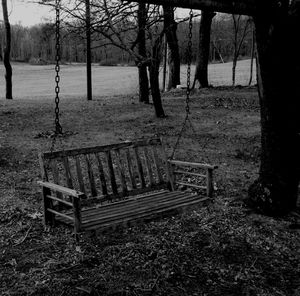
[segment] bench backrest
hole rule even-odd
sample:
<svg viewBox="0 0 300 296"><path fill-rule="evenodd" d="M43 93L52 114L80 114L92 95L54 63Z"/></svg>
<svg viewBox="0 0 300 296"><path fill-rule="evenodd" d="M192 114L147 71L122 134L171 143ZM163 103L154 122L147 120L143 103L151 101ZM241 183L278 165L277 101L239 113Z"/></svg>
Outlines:
<svg viewBox="0 0 300 296"><path fill-rule="evenodd" d="M116 144L59 151L40 153L40 162L43 180L47 181L80 191L86 194L87 197L100 197L100 199L112 199L141 193L157 189L168 188L172 188L169 174L167 161L161 138L152 138L134 141L128 141Z"/></svg>

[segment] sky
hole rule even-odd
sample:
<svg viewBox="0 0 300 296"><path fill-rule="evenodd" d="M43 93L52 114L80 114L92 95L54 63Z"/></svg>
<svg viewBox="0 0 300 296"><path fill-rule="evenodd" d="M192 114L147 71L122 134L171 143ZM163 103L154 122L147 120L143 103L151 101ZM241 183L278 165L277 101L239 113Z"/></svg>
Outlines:
<svg viewBox="0 0 300 296"><path fill-rule="evenodd" d="M16 24L20 23L25 26L31 26L43 22L48 18L52 18L53 12L50 11L50 8L33 3L29 0L7 0L8 6L9 17L11 24ZM3 21L2 7L0 4L0 21Z"/></svg>

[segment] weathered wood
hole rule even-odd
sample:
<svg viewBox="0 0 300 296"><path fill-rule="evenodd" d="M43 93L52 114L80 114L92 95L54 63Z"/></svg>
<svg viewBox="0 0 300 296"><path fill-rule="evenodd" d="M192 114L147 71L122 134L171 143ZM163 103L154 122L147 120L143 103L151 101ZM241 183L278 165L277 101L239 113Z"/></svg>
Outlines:
<svg viewBox="0 0 300 296"><path fill-rule="evenodd" d="M81 231L81 210L80 199L73 197L72 200L73 206L74 224L74 232L75 234Z"/></svg>
<svg viewBox="0 0 300 296"><path fill-rule="evenodd" d="M85 216L85 220L82 227L90 226L88 225L99 223L101 220L101 223L118 219L128 218L130 216L139 214L152 213L165 207L171 206L178 205L183 202L185 203L189 201L191 195L185 196L187 195L180 194L176 198L172 199L160 200L162 199L157 199L160 203L144 204L142 200L140 203L136 203L136 207L134 207L123 209L122 208L117 211L108 214L104 216L96 212L93 215Z"/></svg>
<svg viewBox="0 0 300 296"><path fill-rule="evenodd" d="M119 170L119 172L121 183L122 188L123 196L126 196L128 191L126 183L124 167L122 162L120 153L119 149L117 149L115 150L116 156L117 166Z"/></svg>
<svg viewBox="0 0 300 296"><path fill-rule="evenodd" d="M232 0L134 0L130 0L130 2L137 2L153 4L158 5L162 5L174 7L188 8L201 10L214 11L233 14L248 15L254 15L260 13L268 13L273 7L275 10L275 1L272 2L268 1L246 0L240 0L236 1ZM268 9L268 5L260 2L267 2L269 5L269 11Z"/></svg>
<svg viewBox="0 0 300 296"><path fill-rule="evenodd" d="M38 155L38 156L41 172L41 176L43 181L44 181L48 180L48 176L44 161L44 156L40 151Z"/></svg>
<svg viewBox="0 0 300 296"><path fill-rule="evenodd" d="M68 206L71 207L73 206L73 204L60 198L55 197L55 196L50 195L46 195L48 196L46 197L50 199L58 202Z"/></svg>
<svg viewBox="0 0 300 296"><path fill-rule="evenodd" d="M164 182L163 181L163 179L160 169L160 163L156 148L154 145L151 150L152 150L153 160L154 158L154 163L156 170L159 182L160 183Z"/></svg>
<svg viewBox="0 0 300 296"><path fill-rule="evenodd" d="M151 165L151 161L150 161L147 147L144 147L143 150L145 158L146 168L148 174L150 186L151 188L155 182L154 183L153 172Z"/></svg>
<svg viewBox="0 0 300 296"><path fill-rule="evenodd" d="M169 160L169 163L172 164L173 164L177 166L186 166L199 168L206 169L215 169L218 167L216 166L207 164L192 162L181 161L175 160Z"/></svg>
<svg viewBox="0 0 300 296"><path fill-rule="evenodd" d="M84 181L82 173L81 165L80 164L80 160L79 156L75 156L75 160L76 166L77 176L80 190L84 193L86 194L86 190L85 188Z"/></svg>
<svg viewBox="0 0 300 296"><path fill-rule="evenodd" d="M199 197L186 192L174 191L174 183L173 178L174 174L182 174L205 178L210 180L206 187L177 181L176 184L207 190L207 195L211 197L211 191L212 175L204 175L179 169L172 172L175 166L195 167L213 171L214 166L177 161L168 161L166 157L161 139L147 139L133 142L126 142L117 144L55 152L58 159L62 159L63 166L66 173L66 179L68 188L60 185L44 181L38 182L47 194L44 207L45 213L45 220L52 223L56 220L73 226L75 234L87 230L108 227L130 223L134 221L146 221L154 217L167 214L175 211L180 211L185 207L203 201ZM85 178L87 173L93 197L86 200L85 208L81 209L81 200L87 196L83 193L70 188L78 181L73 178L68 160L71 156L75 158L76 172L79 185L81 191L86 191ZM51 201L55 201L73 208L67 213L54 210ZM98 195L101 190L97 186L93 169L97 161L103 195ZM57 194L72 197L72 203L54 196L51 191ZM51 166L54 180L60 181L57 167ZM43 161L44 156L40 155L41 168L47 169ZM95 207L91 208L94 204L107 200L111 201ZM103 166L101 152L106 157L107 165ZM87 170L83 170L81 159L86 160ZM141 182L139 187L135 179L137 173ZM56 161L53 155L48 154L48 159ZM108 192L107 182L111 183L111 191ZM166 172L166 182L162 175L162 171ZM44 172L45 180L48 180L47 172ZM118 185L123 189L118 191ZM130 179L131 185L129 183L128 178ZM157 156L160 151L161 155Z"/></svg>
<svg viewBox="0 0 300 296"><path fill-rule="evenodd" d="M69 196L71 196L79 198L85 198L85 194L81 192L59 185L52 183L44 181L39 181L37 182L40 186L45 187L52 190L56 192L60 192ZM51 195L50 193L49 195Z"/></svg>
<svg viewBox="0 0 300 296"><path fill-rule="evenodd" d="M147 187L146 186L143 170L141 160L138 152L138 148L136 146L134 149L134 153L137 165L139 178L141 182L141 187L143 188Z"/></svg>
<svg viewBox="0 0 300 296"><path fill-rule="evenodd" d="M67 184L67 185L69 188L73 188L73 184L71 171L70 169L68 157L63 157L63 164L65 171L66 178Z"/></svg>
<svg viewBox="0 0 300 296"><path fill-rule="evenodd" d="M44 225L52 225L52 227L55 223L55 217L52 213L48 212L48 209L52 209L53 208L53 204L52 200L47 198L48 195L51 195L51 191L49 188L43 187L42 193L43 197L43 201L44 219Z"/></svg>
<svg viewBox="0 0 300 296"><path fill-rule="evenodd" d="M207 169L207 196L211 198L213 197L213 193L214 189L213 184L213 169Z"/></svg>
<svg viewBox="0 0 300 296"><path fill-rule="evenodd" d="M179 185L188 186L186 187L191 187L199 189L205 189L206 191L207 187L206 186L202 186L189 183L178 181L174 182Z"/></svg>
<svg viewBox="0 0 300 296"><path fill-rule="evenodd" d="M207 175L197 173L186 171L180 170L176 170L172 173L177 174L190 175L199 177L203 178L207 178Z"/></svg>
<svg viewBox="0 0 300 296"><path fill-rule="evenodd" d="M99 172L101 184L102 189L102 193L104 196L108 195L108 192L106 182L104 171L101 159L99 155L100 154L95 154L95 156L97 160Z"/></svg>
<svg viewBox="0 0 300 296"><path fill-rule="evenodd" d="M112 151L110 150L115 149L120 149L128 147L139 147L151 145L159 145L161 140L158 138L149 138L151 139L138 140L131 142L133 141L126 141L121 143L99 146L88 147L75 149L68 149L61 151L47 152L43 153L43 158L46 159L51 159L62 158L66 156L69 157L73 157L77 155L93 154L95 153Z"/></svg>
<svg viewBox="0 0 300 296"><path fill-rule="evenodd" d="M110 177L110 181L112 189L114 195L118 195L117 183L116 182L114 170L112 160L111 151L106 151L105 153L108 165L108 169Z"/></svg>
<svg viewBox="0 0 300 296"><path fill-rule="evenodd" d="M132 189L136 189L137 188L134 172L133 166L130 154L130 152L129 148L127 149L126 150L126 156L128 168L129 175L132 186Z"/></svg>
<svg viewBox="0 0 300 296"><path fill-rule="evenodd" d="M50 162L51 170L52 170L54 183L58 184L59 186L60 182L59 177L59 172L57 166L57 164L55 160L53 160ZM58 199L62 199L63 198L62 193L58 192L56 192L57 197Z"/></svg>
<svg viewBox="0 0 300 296"><path fill-rule="evenodd" d="M72 217L68 215L54 210L50 208L48 208L47 211L48 212L55 215L62 217L65 219L72 221L74 221L74 217L73 219Z"/></svg>
<svg viewBox="0 0 300 296"><path fill-rule="evenodd" d="M174 191L174 179L172 171L172 167L171 167L166 155L165 145L164 144L162 140L163 139L160 139L161 143L161 147L160 148L161 154L165 163L165 168L167 177L167 181L169 185L169 189L172 191Z"/></svg>
<svg viewBox="0 0 300 296"><path fill-rule="evenodd" d="M85 158L87 166L88 175L91 191L91 195L93 196L97 196L97 193L95 181L92 167L90 159L90 155L85 155Z"/></svg>
<svg viewBox="0 0 300 296"><path fill-rule="evenodd" d="M181 213L185 208L191 207L207 200L207 197L199 199L198 197L190 198L181 200L177 204L169 205L169 204L158 207L154 210L148 210L141 212L135 212L131 214L126 215L123 217L115 217L111 220L104 220L103 222L100 220L92 222L83 226L84 231L88 231L94 229L105 229L106 227L110 227L114 225L123 225L127 222L132 222L136 220L140 221L151 220L159 214L163 214L163 216L167 216L169 214L174 214L173 210L179 210ZM124 225L127 226L127 224Z"/></svg>

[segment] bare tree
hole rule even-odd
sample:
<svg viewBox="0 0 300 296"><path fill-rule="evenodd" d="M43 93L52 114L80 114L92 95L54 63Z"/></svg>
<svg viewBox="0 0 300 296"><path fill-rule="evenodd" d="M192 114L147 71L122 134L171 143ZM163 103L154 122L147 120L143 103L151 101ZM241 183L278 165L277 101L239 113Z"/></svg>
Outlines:
<svg viewBox="0 0 300 296"><path fill-rule="evenodd" d="M250 18L247 17L246 21L244 16L238 15L234 15L233 13L232 17L233 23L233 55L232 76L232 84L234 87L235 83L236 73L236 69L238 58L240 54L240 51L242 47L244 40L249 31Z"/></svg>
<svg viewBox="0 0 300 296"><path fill-rule="evenodd" d="M11 43L11 31L9 19L8 14L7 4L7 0L2 0L2 4L3 16L5 31L5 43L3 60L6 71L5 75L6 83L6 99L12 99L12 69L10 61Z"/></svg>

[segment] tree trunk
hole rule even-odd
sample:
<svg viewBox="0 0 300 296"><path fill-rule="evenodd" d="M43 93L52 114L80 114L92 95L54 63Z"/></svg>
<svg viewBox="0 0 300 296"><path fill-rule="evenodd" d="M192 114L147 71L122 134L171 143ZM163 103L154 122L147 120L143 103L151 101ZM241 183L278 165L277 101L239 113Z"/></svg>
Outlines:
<svg viewBox="0 0 300 296"><path fill-rule="evenodd" d="M234 54L233 58L232 71L232 86L235 86L236 70L237 62L238 57Z"/></svg>
<svg viewBox="0 0 300 296"><path fill-rule="evenodd" d="M172 88L176 88L176 86L180 84L180 59L178 43L177 34L177 24L175 20L174 19L174 12L173 7L165 6L163 6L164 14L164 27L168 46L169 46L170 53L169 58L169 79L167 89L169 90Z"/></svg>
<svg viewBox="0 0 300 296"><path fill-rule="evenodd" d="M146 59L146 43L145 30L147 19L147 15L146 4L142 3L139 3L138 14L138 31L139 29L138 36L138 54ZM139 83L139 100L140 102L149 103L149 84L147 72L147 66L145 63L141 63L138 65Z"/></svg>
<svg viewBox="0 0 300 296"><path fill-rule="evenodd" d="M300 172L300 118L299 114L300 106L300 89L298 85L300 74L300 61L297 57L300 51L299 41L297 37L300 33L300 3L295 1L289 9L289 1L282 2L275 16L262 15L254 18L256 28L258 81L261 112L261 163L259 177L249 189L250 203L265 214L278 215L285 214L296 207Z"/></svg>
<svg viewBox="0 0 300 296"><path fill-rule="evenodd" d="M197 56L197 61L194 81L193 86L194 87L197 81L199 84L199 88L203 87L204 88L209 86L208 79L208 63L210 46L210 42L211 26L212 20L215 15L215 13L208 11L202 11L199 32L199 42Z"/></svg>
<svg viewBox="0 0 300 296"><path fill-rule="evenodd" d="M251 27L252 25L252 31L251 48L251 53L250 70L250 75L248 85L251 86L253 78L253 68L255 52L255 32L254 25L252 22Z"/></svg>
<svg viewBox="0 0 300 296"><path fill-rule="evenodd" d="M2 0L3 17L5 29L5 44L3 60L6 71L5 75L6 83L6 99L12 99L12 68L10 62L11 41L11 30L8 15L7 4L7 0Z"/></svg>
<svg viewBox="0 0 300 296"><path fill-rule="evenodd" d="M156 117L160 118L164 118L166 116L165 115L162 104L160 91L159 84L159 69L161 57L161 37L158 37L155 41L153 47L152 52L153 50L151 62L149 64L149 72L151 89L151 93L154 106L155 110Z"/></svg>

